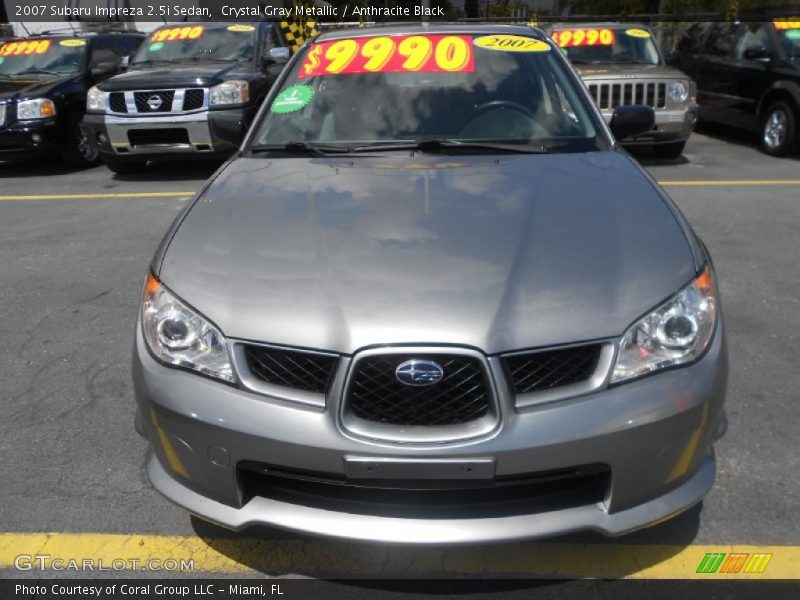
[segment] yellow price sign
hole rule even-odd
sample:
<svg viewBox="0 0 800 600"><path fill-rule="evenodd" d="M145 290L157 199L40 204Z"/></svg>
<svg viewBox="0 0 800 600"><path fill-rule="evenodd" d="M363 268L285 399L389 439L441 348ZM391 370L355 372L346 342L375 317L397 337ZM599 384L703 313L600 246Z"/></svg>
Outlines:
<svg viewBox="0 0 800 600"><path fill-rule="evenodd" d="M629 29L624 32L629 36L642 39L649 38L651 34L647 31L642 29Z"/></svg>
<svg viewBox="0 0 800 600"><path fill-rule="evenodd" d="M86 41L79 39L68 39L60 41L60 45L66 47L81 47L86 45Z"/></svg>
<svg viewBox="0 0 800 600"><path fill-rule="evenodd" d="M613 30L608 28L576 28L556 31L551 35L553 39L560 48L569 47L592 46L596 45L605 46L609 46L615 44L615 36Z"/></svg>
<svg viewBox="0 0 800 600"><path fill-rule="evenodd" d="M474 45L486 49L511 52L546 52L550 50L550 46L546 42L525 36L509 35L492 35L479 37L474 40Z"/></svg>
<svg viewBox="0 0 800 600"><path fill-rule="evenodd" d="M191 39L199 39L203 34L204 30L203 26L198 25L196 26L172 27L161 29L153 33L150 39L151 42L162 42L177 41Z"/></svg>
<svg viewBox="0 0 800 600"><path fill-rule="evenodd" d="M49 49L51 45L51 40L45 39L43 40L25 40L18 42L11 42L0 47L0 56L4 57L21 55L42 54L46 53Z"/></svg>

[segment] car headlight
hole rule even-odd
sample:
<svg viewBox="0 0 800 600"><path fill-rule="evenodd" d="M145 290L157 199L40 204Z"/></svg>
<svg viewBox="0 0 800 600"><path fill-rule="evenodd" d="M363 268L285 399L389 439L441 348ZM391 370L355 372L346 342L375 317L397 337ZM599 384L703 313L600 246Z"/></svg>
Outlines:
<svg viewBox="0 0 800 600"><path fill-rule="evenodd" d="M87 93L87 112L104 112L106 103L106 93L98 89L98 87L94 85Z"/></svg>
<svg viewBox="0 0 800 600"><path fill-rule="evenodd" d="M17 107L17 116L18 120L28 120L49 118L54 116L56 112L55 105L52 100L43 98L27 100L18 102Z"/></svg>
<svg viewBox="0 0 800 600"><path fill-rule="evenodd" d="M711 268L707 267L692 282L667 301L629 327L618 343L618 353L615 365L609 383L617 383L659 370L691 362L702 356L713 336L718 304Z"/></svg>
<svg viewBox="0 0 800 600"><path fill-rule="evenodd" d="M191 309L169 292L153 275L149 274L146 280L142 305L142 325L144 338L150 350L157 358L170 365L188 368L229 382L235 381L225 338L217 328L203 317Z"/></svg>
<svg viewBox="0 0 800 600"><path fill-rule="evenodd" d="M670 84L669 89L669 94L671 99L675 101L680 103L685 102L688 97L688 87L684 82L680 81L675 81Z"/></svg>
<svg viewBox="0 0 800 600"><path fill-rule="evenodd" d="M209 103L213 106L236 104L242 104L248 102L249 98L249 89L248 82L244 81L226 81L210 88Z"/></svg>

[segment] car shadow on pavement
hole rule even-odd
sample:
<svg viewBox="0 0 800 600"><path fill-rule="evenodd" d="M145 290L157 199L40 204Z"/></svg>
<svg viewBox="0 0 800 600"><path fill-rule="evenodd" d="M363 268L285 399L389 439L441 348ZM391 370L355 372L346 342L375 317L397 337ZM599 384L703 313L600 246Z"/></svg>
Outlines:
<svg viewBox="0 0 800 600"><path fill-rule="evenodd" d="M71 167L63 163L56 157L49 157L45 158L34 158L22 160L6 161L0 162L0 179L7 178L34 177L54 177L78 173L91 169L102 167L79 168Z"/></svg>
<svg viewBox="0 0 800 600"><path fill-rule="evenodd" d="M683 154L675 158L661 158L656 156L652 148L643 145L643 147L628 148L629 153L643 166L677 166L689 164L691 161Z"/></svg>
<svg viewBox="0 0 800 600"><path fill-rule="evenodd" d="M137 182L158 182L196 180L205 181L225 162L220 160L204 160L190 161L159 162L150 163L140 172L129 174L112 174L114 181Z"/></svg>
<svg viewBox="0 0 800 600"><path fill-rule="evenodd" d="M715 140L750 148L757 151L761 152L764 157L776 160L786 159L793 160L800 160L800 150L796 151L788 156L774 157L770 157L765 153L760 150L758 134L754 132L714 122L706 121L702 121L697 124L696 132L700 134L711 138Z"/></svg>
<svg viewBox="0 0 800 600"><path fill-rule="evenodd" d="M694 541L697 535L702 503L668 521L647 529L618 538L610 538L591 532L563 536L543 540L473 545L443 546L370 543L320 538L261 526L238 532L232 532L194 517L190 519L196 535L213 550L242 565L270 576L298 575L323 579L407 579L490 578L532 580L538 577L591 577L607 579L623 577L663 562L678 554Z"/></svg>

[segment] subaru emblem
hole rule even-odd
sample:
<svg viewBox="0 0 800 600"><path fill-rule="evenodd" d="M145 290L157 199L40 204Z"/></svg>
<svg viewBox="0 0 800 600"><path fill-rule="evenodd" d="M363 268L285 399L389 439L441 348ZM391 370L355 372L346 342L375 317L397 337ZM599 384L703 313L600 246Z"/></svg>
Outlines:
<svg viewBox="0 0 800 600"><path fill-rule="evenodd" d="M395 376L397 380L406 385L419 386L431 385L437 383L443 378L444 372L442 367L435 362L427 360L412 359L402 363L395 369Z"/></svg>
<svg viewBox="0 0 800 600"><path fill-rule="evenodd" d="M153 95L147 99L147 103L151 110L156 111L161 107L162 103L162 98L158 95Z"/></svg>

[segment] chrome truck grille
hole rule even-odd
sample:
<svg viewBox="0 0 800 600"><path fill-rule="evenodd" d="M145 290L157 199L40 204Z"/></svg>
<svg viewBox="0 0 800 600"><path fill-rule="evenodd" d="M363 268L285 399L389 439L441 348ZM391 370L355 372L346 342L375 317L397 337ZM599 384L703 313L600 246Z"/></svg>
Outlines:
<svg viewBox="0 0 800 600"><path fill-rule="evenodd" d="M185 89L159 90L143 90L109 93L109 109L111 113L122 114L173 114L187 112L207 107L207 90L203 88L189 88Z"/></svg>
<svg viewBox="0 0 800 600"><path fill-rule="evenodd" d="M666 107L666 94L667 84L663 82L639 82L632 81L628 82L614 82L588 83L587 86L590 94L594 99L600 109L612 109L622 105L644 104L657 109Z"/></svg>

